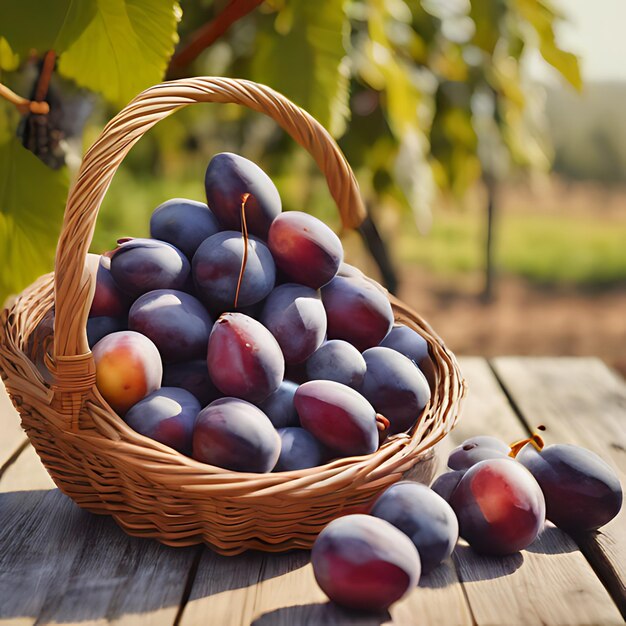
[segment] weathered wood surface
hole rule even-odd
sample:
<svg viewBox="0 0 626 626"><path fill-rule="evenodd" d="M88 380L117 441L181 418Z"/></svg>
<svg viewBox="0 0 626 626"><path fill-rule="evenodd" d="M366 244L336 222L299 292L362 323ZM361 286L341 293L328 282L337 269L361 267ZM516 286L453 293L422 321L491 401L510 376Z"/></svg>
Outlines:
<svg viewBox="0 0 626 626"><path fill-rule="evenodd" d="M17 416L0 389L0 589L0 623L94 623L210 625L249 624L446 624L623 624L618 608L624 593L625 543L625 511L599 533L575 539L550 526L530 549L504 559L479 557L462 541L451 560L420 582L420 586L385 614L365 615L342 610L328 601L315 582L307 551L296 551L281 555L250 553L230 558L218 556L205 548L171 549L148 540L129 538L111 520L83 512L56 490L21 432ZM548 426L548 439L580 444L595 450L615 466L626 483L626 395L623 381L594 359L496 359L492 366L481 358L462 359L462 368L471 388L459 427L440 446L440 456L468 436L490 433L509 441L525 435L530 427L542 422Z"/></svg>

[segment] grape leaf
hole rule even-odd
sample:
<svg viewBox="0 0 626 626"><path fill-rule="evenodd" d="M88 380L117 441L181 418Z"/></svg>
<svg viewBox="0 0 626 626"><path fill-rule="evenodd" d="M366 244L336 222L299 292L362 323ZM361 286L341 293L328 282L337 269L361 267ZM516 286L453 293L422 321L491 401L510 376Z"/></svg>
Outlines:
<svg viewBox="0 0 626 626"><path fill-rule="evenodd" d="M25 59L31 50L37 51L40 55L53 48L58 55L75 41L94 17L98 0L54 0L54 2L42 2L42 0L0 0L0 14L4 18L0 24L0 35L4 36L14 52Z"/></svg>
<svg viewBox="0 0 626 626"><path fill-rule="evenodd" d="M103 94L106 99L115 104L123 105L144 89L161 81L178 38L177 25L181 15L178 2L171 0L98 0L94 17L78 37L60 57L59 72L82 86Z"/></svg>
<svg viewBox="0 0 626 626"><path fill-rule="evenodd" d="M9 295L20 291L40 275L53 269L54 255L69 185L69 177L65 168L57 171L51 170L7 132L1 131L0 136L0 306Z"/></svg>
<svg viewBox="0 0 626 626"><path fill-rule="evenodd" d="M344 11L344 0L291 0L279 16L277 23L280 33L272 29L260 30L251 72L254 80L268 85L284 94L311 114L335 136L343 134L350 115L349 102L349 79L345 43L348 33L349 24Z"/></svg>

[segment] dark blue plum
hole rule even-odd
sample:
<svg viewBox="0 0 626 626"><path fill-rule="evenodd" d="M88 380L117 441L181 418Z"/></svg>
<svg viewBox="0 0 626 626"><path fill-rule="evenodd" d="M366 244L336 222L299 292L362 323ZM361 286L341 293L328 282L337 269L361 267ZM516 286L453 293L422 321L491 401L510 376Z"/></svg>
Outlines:
<svg viewBox="0 0 626 626"><path fill-rule="evenodd" d="M193 457L202 462L219 467L235 471L261 473L270 472L275 466L279 456L281 443L279 435L269 420L259 408L243 400L226 397L214 401L200 412L197 418L193 434Z"/></svg>
<svg viewBox="0 0 626 626"><path fill-rule="evenodd" d="M164 362L177 362L206 357L209 337L212 327L212 320L201 302L186 292L164 289L149 292L138 298L132 306L129 313L129 325L130 329L141 333L151 339L158 349Z"/></svg>
<svg viewBox="0 0 626 626"><path fill-rule="evenodd" d="M244 399L250 402L261 403L277 390L283 379L284 373L284 360L280 347L271 333L259 322L241 313L225 313L216 321L209 339L207 359L209 375L216 386L225 395Z"/></svg>
<svg viewBox="0 0 626 626"><path fill-rule="evenodd" d="M394 349L416 363L424 374L431 388L434 389L436 378L434 365L429 353L428 343L419 333L405 325L401 324L394 324L387 336L381 341L380 346Z"/></svg>
<svg viewBox="0 0 626 626"><path fill-rule="evenodd" d="M267 298L259 320L267 327L277 340L283 353L286 364L299 363L305 361L322 343L326 334L326 317L324 307L320 298L319 292L308 287L292 283L288 283L276 287Z"/></svg>
<svg viewBox="0 0 626 626"><path fill-rule="evenodd" d="M298 210L280 214L273 222L269 230L268 245L278 268L294 282L307 286L313 289L318 289L329 282L336 275L343 258L343 247L338 237L326 224L313 216Z"/></svg>
<svg viewBox="0 0 626 626"><path fill-rule="evenodd" d="M384 492L376 501L370 512L373 516L386 520L410 538L419 553L422 567L422 573L429 573L451 555L458 540L459 531L458 522L454 512L448 503L440 496L425 485L414 482L403 481L393 485Z"/></svg>
<svg viewBox="0 0 626 626"><path fill-rule="evenodd" d="M199 401L185 389L162 387L131 407L124 418L127 424L137 432L171 447L186 455L191 454L192 435L196 418L201 409Z"/></svg>
<svg viewBox="0 0 626 626"><path fill-rule="evenodd" d="M207 167L205 178L205 186L208 205L219 221L223 229L232 230L241 230L241 207L245 193L249 195L245 203L245 215L247 227L251 233L266 240L271 223L280 214L282 209L280 196L274 184L264 171L254 163L238 155L230 153L221 153L214 156Z"/></svg>
<svg viewBox="0 0 626 626"><path fill-rule="evenodd" d="M495 458L481 461L468 469L453 492L450 501L459 522L460 534L477 552L494 555L505 555L514 553L527 547L536 539L545 522L545 499L537 481L525 467L512 459Z"/></svg>
<svg viewBox="0 0 626 626"><path fill-rule="evenodd" d="M281 450L279 458L274 471L287 471L304 469L318 466L323 463L327 455L325 448L313 435L304 429L299 427L287 427L278 429L278 433L281 439Z"/></svg>
<svg viewBox="0 0 626 626"><path fill-rule="evenodd" d="M244 254L244 241L241 234L235 231L224 231L210 237L199 246L192 260L193 275L198 295L212 310L222 311L234 308L238 282ZM250 236L247 246L247 260L237 302L237 307L247 307L261 301L272 291L275 281L275 266L270 251L259 239Z"/></svg>
<svg viewBox="0 0 626 626"><path fill-rule="evenodd" d="M448 458L448 468L455 470L466 470L473 465L483 460L494 458L507 458L511 450L509 446L499 439L491 436L483 435L470 438L462 442L462 444L452 450Z"/></svg>
<svg viewBox="0 0 626 626"><path fill-rule="evenodd" d="M215 386L209 376L206 358L176 363L170 363L164 364L163 379L163 385L169 387L177 387L185 389L194 395L203 407L207 405L214 400L222 396L222 394Z"/></svg>
<svg viewBox="0 0 626 626"><path fill-rule="evenodd" d="M356 514L341 517L329 523L318 536L312 548L311 560L316 581L327 596L338 604L351 609L371 611L384 611L417 585L421 574L420 558L414 545L406 535L384 520L366 515Z"/></svg>
<svg viewBox="0 0 626 626"><path fill-rule="evenodd" d="M332 380L346 385L358 390L364 379L366 368L366 363L360 352L353 345L341 340L331 340L322 344L309 358L306 363L307 376L309 380Z"/></svg>
<svg viewBox="0 0 626 626"><path fill-rule="evenodd" d="M163 203L154 210L150 220L150 233L153 238L170 243L183 252L190 261L200 244L207 238L217 233L220 229L218 221L206 204L191 200L180 198L174 198Z"/></svg>
<svg viewBox="0 0 626 626"><path fill-rule="evenodd" d="M170 289L179 290L185 287L190 271L190 265L185 255L173 246L165 242L149 239L131 239L121 243L111 256L111 273L117 285L125 292L135 298L147 292L159 289Z"/></svg>
<svg viewBox="0 0 626 626"><path fill-rule="evenodd" d="M94 347L96 343L105 336L114 332L125 330L128 328L126 319L102 316L103 317L90 317L87 321L87 338L90 349Z"/></svg>
<svg viewBox="0 0 626 626"><path fill-rule="evenodd" d="M446 502L450 502L451 497L458 484L465 473L465 470L453 470L442 474L432 483L431 488L434 492L440 495Z"/></svg>
<svg viewBox="0 0 626 626"><path fill-rule="evenodd" d="M333 381L319 380L306 382L298 387L295 396L295 404L300 420L300 424L333 452L345 456L362 455L374 452L378 447L379 437L375 410L364 397L350 387Z"/></svg>
<svg viewBox="0 0 626 626"><path fill-rule="evenodd" d="M539 484L544 494L546 502L546 517L557 526L570 531L590 531L600 528L616 516L621 509L623 497L621 484L615 471L597 455L589 450L575 445L561 444L550 445L538 451L531 444L527 444L515 458L531 472Z"/></svg>
<svg viewBox="0 0 626 626"><path fill-rule="evenodd" d="M364 278L336 276L333 280L321 289L322 299L327 316L328 339L342 339L352 344L361 352L367 349L378 345L384 338L392 327L394 317L390 302L386 296L369 280Z"/></svg>
<svg viewBox="0 0 626 626"><path fill-rule="evenodd" d="M89 317L104 317L123 318L127 315L131 302L129 296L122 291L113 278L111 271L111 259L103 254L99 259L95 280L96 282L94 294L89 314Z"/></svg>
<svg viewBox="0 0 626 626"><path fill-rule="evenodd" d="M430 399L430 389L424 375L415 364L406 357L391 349L382 347L374 347L365 351L363 355L366 365L366 371L360 392L369 400L376 410L387 418L390 423L389 433L394 434L408 430L414 425Z"/></svg>
<svg viewBox="0 0 626 626"><path fill-rule="evenodd" d="M258 406L268 417L276 429L283 428L300 426L299 418L295 408L294 399L298 384L288 380L283 380L278 389Z"/></svg>

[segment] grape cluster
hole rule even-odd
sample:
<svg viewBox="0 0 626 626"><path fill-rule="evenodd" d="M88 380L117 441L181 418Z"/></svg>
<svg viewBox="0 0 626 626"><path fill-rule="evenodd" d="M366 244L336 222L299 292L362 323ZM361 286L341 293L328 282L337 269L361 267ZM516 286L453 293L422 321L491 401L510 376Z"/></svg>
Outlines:
<svg viewBox="0 0 626 626"><path fill-rule="evenodd" d="M395 325L391 306L383 288L343 261L342 243L329 227L311 215L297 211L283 212L279 193L267 175L253 163L236 154L217 154L208 165L205 181L207 203L183 199L168 200L155 209L150 220L150 238L121 239L116 249L101 256L87 330L96 363L97 388L103 397L135 431L205 463L235 471L258 472L298 470L317 466L339 457L364 455L374 452L387 435L411 430L430 400L434 369L425 339L407 326Z"/></svg>

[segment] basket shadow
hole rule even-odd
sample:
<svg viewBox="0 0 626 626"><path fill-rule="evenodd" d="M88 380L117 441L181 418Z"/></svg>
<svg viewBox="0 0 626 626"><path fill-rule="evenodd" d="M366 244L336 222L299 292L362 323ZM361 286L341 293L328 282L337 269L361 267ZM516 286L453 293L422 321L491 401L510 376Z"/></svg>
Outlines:
<svg viewBox="0 0 626 626"><path fill-rule="evenodd" d="M83 510L58 490L28 491L0 493L0 619L33 618L39 622L76 622L101 619L115 620L127 615L170 610L172 623L193 579L191 597L203 597L229 590L256 584L263 579L278 575L294 565L289 559L277 559L276 565L269 568L263 566L264 554L251 552L235 557L222 557L203 547L174 548L163 545L154 540L131 537L125 534L110 517L94 515ZM308 553L302 552L298 558L308 563ZM210 584L202 584L209 576Z"/></svg>
<svg viewBox="0 0 626 626"><path fill-rule="evenodd" d="M360 612L344 609L331 602L321 602L304 605L295 605L281 608L264 613L252 622L251 626L268 626L278 624L300 624L332 626L336 625L367 626L377 626L391 621L391 616L388 611L377 613L370 613Z"/></svg>

